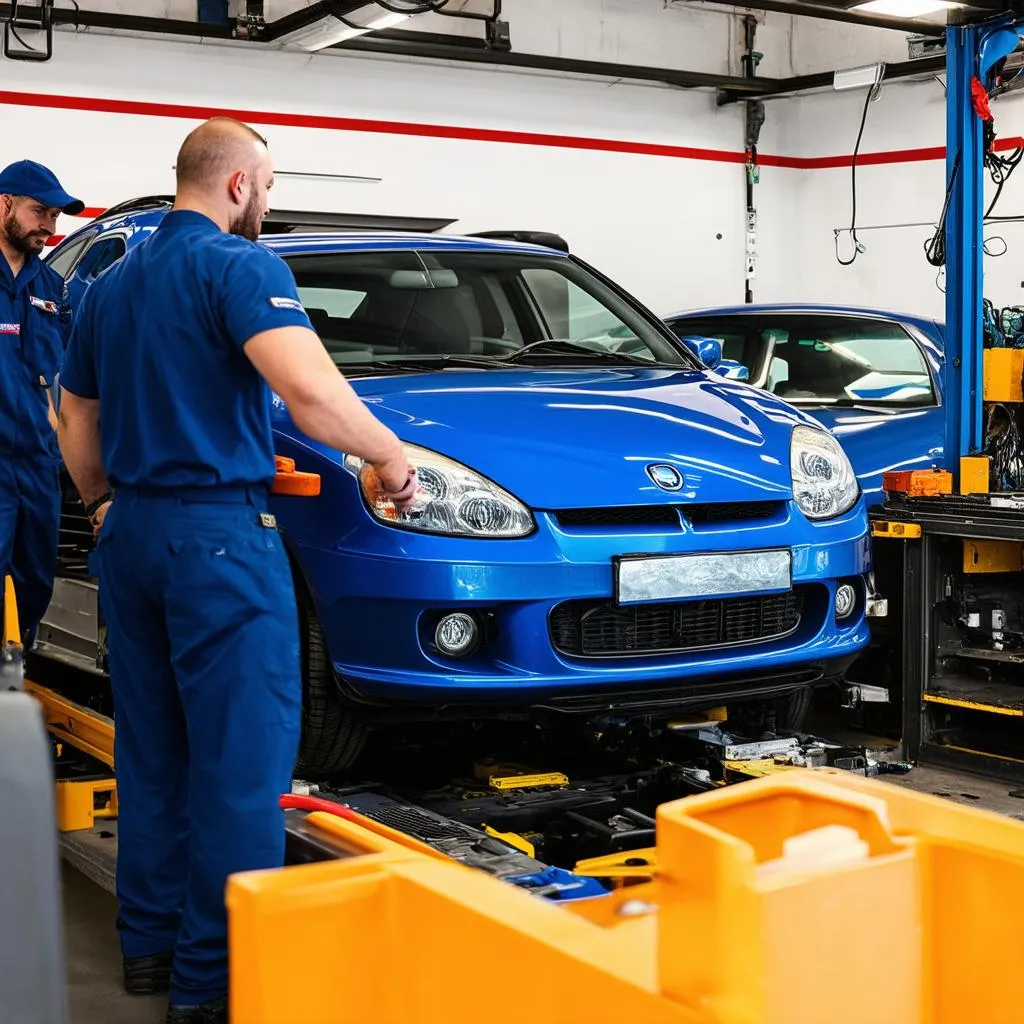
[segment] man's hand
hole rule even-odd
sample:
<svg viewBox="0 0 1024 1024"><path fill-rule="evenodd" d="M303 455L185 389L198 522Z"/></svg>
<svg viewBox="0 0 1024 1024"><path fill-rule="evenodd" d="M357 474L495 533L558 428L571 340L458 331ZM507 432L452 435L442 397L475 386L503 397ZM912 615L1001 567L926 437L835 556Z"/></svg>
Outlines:
<svg viewBox="0 0 1024 1024"><path fill-rule="evenodd" d="M402 450L400 455L390 460L372 465L384 493L398 509L404 509L412 504L419 489L415 467L411 467Z"/></svg>
<svg viewBox="0 0 1024 1024"><path fill-rule="evenodd" d="M100 532L107 513L109 510L112 502L107 501L96 509L90 518L90 522L93 528L93 535L94 539L98 538Z"/></svg>

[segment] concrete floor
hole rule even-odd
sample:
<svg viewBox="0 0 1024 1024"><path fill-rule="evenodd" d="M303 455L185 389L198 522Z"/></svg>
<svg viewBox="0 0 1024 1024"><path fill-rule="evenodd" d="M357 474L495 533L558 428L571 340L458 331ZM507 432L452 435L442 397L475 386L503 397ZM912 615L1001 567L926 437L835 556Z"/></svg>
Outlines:
<svg viewBox="0 0 1024 1024"><path fill-rule="evenodd" d="M117 933L115 928L116 902L113 896L65 862L62 866L62 879L69 1002L70 1024L163 1024L167 1006L167 996L133 997L124 993L121 983L121 961Z"/></svg>

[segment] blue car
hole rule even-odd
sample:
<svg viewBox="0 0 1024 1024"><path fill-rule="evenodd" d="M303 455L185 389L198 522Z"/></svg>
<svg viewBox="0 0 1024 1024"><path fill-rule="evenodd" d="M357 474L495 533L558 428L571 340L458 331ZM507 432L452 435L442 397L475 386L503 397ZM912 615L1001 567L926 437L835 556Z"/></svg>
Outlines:
<svg viewBox="0 0 1024 1024"><path fill-rule="evenodd" d="M662 321L548 235L535 245L530 232L494 237L336 231L265 235L261 241L288 262L312 322L338 367L378 417L406 442L424 492L414 508L400 513L378 493L371 467L302 435L277 396L269 395L277 454L322 479L319 497L276 496L272 503L292 561L304 637L304 729L299 772L322 778L351 764L374 723L606 713L662 717L727 701L798 717L812 686L839 678L869 640L866 607L871 547L863 495L842 446L809 415L758 388L710 373ZM84 642L82 623L95 616L95 581L88 578L80 504L68 495L59 589L40 633L40 652L102 669L102 628ZM150 234L168 208L156 201L118 208L64 241L49 257L76 299L104 269Z"/></svg>
<svg viewBox="0 0 1024 1024"><path fill-rule="evenodd" d="M694 350L703 344L716 370L728 378L742 379L805 411L839 438L855 469L869 507L883 502L882 481L885 472L950 467L944 451L944 418L941 375L944 335L941 323L921 317L861 308L811 305L752 305L677 312L665 318L672 330Z"/></svg>

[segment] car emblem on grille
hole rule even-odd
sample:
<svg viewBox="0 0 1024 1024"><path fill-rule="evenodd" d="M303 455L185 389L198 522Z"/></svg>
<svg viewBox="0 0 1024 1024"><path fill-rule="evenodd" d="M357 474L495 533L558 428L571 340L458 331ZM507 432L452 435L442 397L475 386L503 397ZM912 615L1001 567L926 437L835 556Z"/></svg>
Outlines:
<svg viewBox="0 0 1024 1024"><path fill-rule="evenodd" d="M682 474L673 466L665 464L653 464L646 467L646 472L654 483L660 488L667 491L677 491L682 488L684 481Z"/></svg>

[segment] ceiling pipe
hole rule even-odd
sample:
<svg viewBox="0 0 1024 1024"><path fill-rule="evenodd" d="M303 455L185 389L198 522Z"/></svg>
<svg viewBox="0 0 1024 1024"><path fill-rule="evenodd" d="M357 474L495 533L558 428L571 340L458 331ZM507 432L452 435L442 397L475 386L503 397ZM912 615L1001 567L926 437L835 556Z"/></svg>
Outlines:
<svg viewBox="0 0 1024 1024"><path fill-rule="evenodd" d="M235 35L231 24L203 23L188 20L180 20L55 7L52 10L52 24L57 25L127 31L178 36L233 39ZM12 14L12 4L0 2L0 21L6 21Z"/></svg>
<svg viewBox="0 0 1024 1024"><path fill-rule="evenodd" d="M893 30L916 35L945 36L945 26L913 19L869 14L860 14L853 10L846 10L821 4L798 2L786 2L786 0L743 0L736 7L785 14L790 16L832 21Z"/></svg>
<svg viewBox="0 0 1024 1024"><path fill-rule="evenodd" d="M702 72L555 57L545 55L498 51L481 46L478 42L470 41L465 45L424 40L419 32L389 30L356 38L337 45L336 50L465 62L513 68L520 68L654 82L685 88L712 88L754 96L778 87L778 80L767 78L752 80L741 77Z"/></svg>
<svg viewBox="0 0 1024 1024"><path fill-rule="evenodd" d="M609 63L487 49L484 40L387 29L344 42L332 49L474 63L621 79L657 82L683 88L712 88L719 91L719 104L756 96L772 97L831 86L833 72L782 79L762 78L754 79L679 69ZM240 39L236 22L198 22L54 7L53 24L170 36L234 40ZM914 35L944 35L944 28L889 18L867 18L838 10L774 0L749 0L747 7L862 24L885 22L883 27L911 29ZM368 0L323 0L261 27L257 40L264 43L340 10L350 12L366 4ZM885 80L936 71L944 67L944 58L936 57L886 65ZM12 14L11 3L0 3L0 22ZM217 10L228 5L217 0Z"/></svg>

